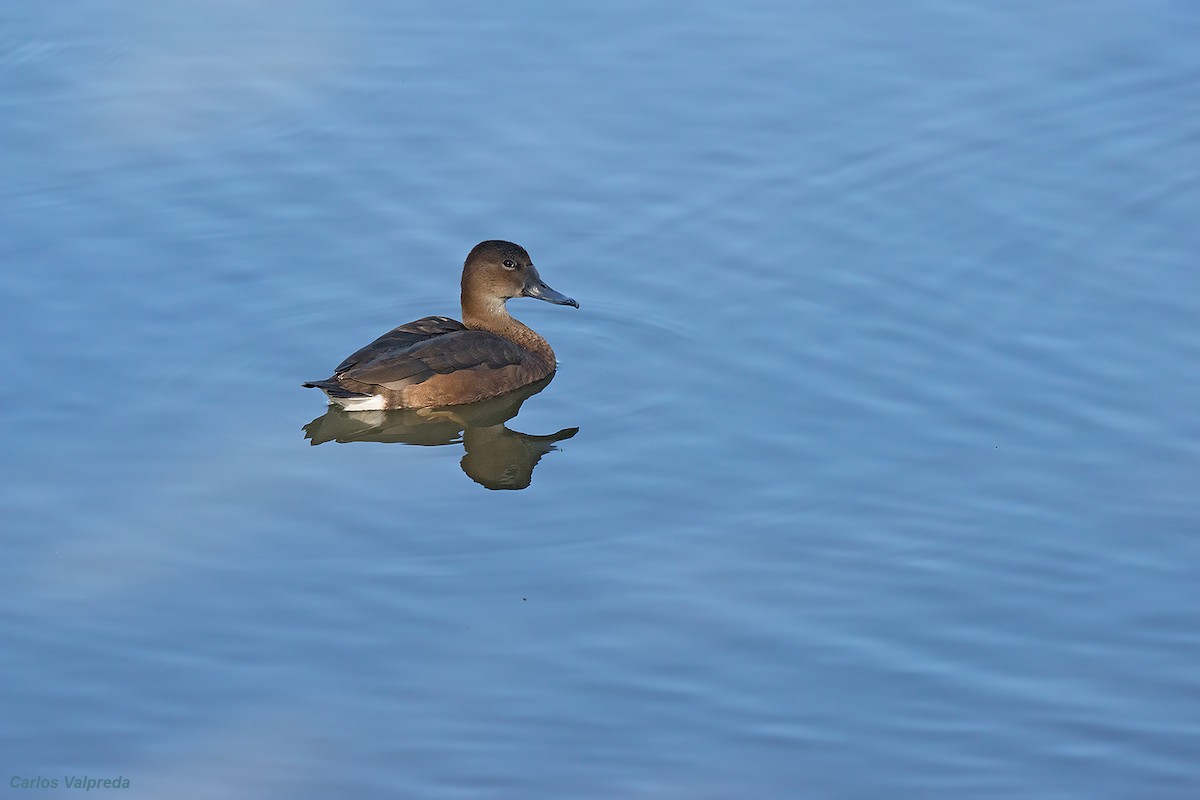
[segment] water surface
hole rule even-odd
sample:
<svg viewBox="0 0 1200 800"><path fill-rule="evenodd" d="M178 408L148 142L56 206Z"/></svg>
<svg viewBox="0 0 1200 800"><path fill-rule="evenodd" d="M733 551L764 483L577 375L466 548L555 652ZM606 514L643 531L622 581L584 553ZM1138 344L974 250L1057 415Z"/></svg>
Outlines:
<svg viewBox="0 0 1200 800"><path fill-rule="evenodd" d="M127 776L121 797L861 797L1194 798L1200 786L1200 580L1200 271L1200 120L1199 14L1185 2L1017 4L987 9L944 4L613 4L589 11L530 1L504 7L185 2L149 7L80 2L0 11L0 240L5 404L1 777ZM581 302L579 311L513 300L512 312L551 340L561 364L554 381L508 416L319 431L323 398L299 387L384 330L428 313L457 316L457 275L468 248L487 237L523 243L550 284ZM468 469L472 447L515 448L578 427L578 432L500 465L492 488Z"/></svg>

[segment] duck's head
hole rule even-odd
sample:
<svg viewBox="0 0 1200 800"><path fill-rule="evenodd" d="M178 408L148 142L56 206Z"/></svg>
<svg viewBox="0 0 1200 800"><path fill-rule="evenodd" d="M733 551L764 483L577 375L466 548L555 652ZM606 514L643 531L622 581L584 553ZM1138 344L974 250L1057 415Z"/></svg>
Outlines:
<svg viewBox="0 0 1200 800"><path fill-rule="evenodd" d="M525 249L516 244L500 240L489 240L476 245L467 256L462 275L462 303L465 311L468 307L478 309L502 307L507 300L516 297L529 297L561 305L579 306L578 302L554 290L543 281Z"/></svg>

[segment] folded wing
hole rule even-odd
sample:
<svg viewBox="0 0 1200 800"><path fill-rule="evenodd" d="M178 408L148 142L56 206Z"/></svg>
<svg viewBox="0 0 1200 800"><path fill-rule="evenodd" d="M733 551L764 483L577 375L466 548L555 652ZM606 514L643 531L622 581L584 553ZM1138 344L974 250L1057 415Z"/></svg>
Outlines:
<svg viewBox="0 0 1200 800"><path fill-rule="evenodd" d="M434 376L467 370L497 369L522 363L524 351L512 341L493 333L467 329L458 322L444 318L426 318L391 331L351 356L336 369L335 378L395 390L425 381Z"/></svg>
<svg viewBox="0 0 1200 800"><path fill-rule="evenodd" d="M403 351L407 348L449 333L466 330L465 326L459 321L443 316L429 316L399 326L384 334L346 358L334 370L335 377L354 367L390 353Z"/></svg>

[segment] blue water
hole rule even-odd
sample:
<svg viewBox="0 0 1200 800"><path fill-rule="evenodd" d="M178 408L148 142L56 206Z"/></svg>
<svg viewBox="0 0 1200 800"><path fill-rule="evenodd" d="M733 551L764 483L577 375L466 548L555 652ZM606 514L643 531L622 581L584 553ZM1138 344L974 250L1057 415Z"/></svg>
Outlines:
<svg viewBox="0 0 1200 800"><path fill-rule="evenodd" d="M75 797L64 776L125 777L119 798L1195 798L1200 792L1200 225L1200 10L1187 2L917 3L439 4L178 2L13 4L0 11L0 224L4 433L0 592L0 789L14 796ZM428 314L457 315L457 275L468 248L487 237L523 243L552 287L581 301L580 311L517 299L509 307L554 345L559 374L503 423L400 422L315 443L324 398L300 387L391 326ZM577 427L518 468L498 457L500 484L472 475L472 435L503 446ZM58 789L23 790L13 781L57 779Z"/></svg>

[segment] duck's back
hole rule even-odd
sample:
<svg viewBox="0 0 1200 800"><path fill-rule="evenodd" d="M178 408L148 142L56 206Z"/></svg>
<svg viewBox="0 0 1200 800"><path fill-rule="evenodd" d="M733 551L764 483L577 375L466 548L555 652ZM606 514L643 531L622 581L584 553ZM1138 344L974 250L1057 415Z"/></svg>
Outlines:
<svg viewBox="0 0 1200 800"><path fill-rule="evenodd" d="M350 410L424 407L472 403L508 392L549 375L555 368L509 339L491 332L469 329L459 321L444 317L426 317L392 329L345 359L330 379L304 384L325 391L332 401Z"/></svg>
<svg viewBox="0 0 1200 800"><path fill-rule="evenodd" d="M335 377L355 367L367 364L380 357L392 353L402 352L414 346L454 332L467 330L464 324L456 320L442 316L428 316L399 326L384 334L344 359L334 370Z"/></svg>

